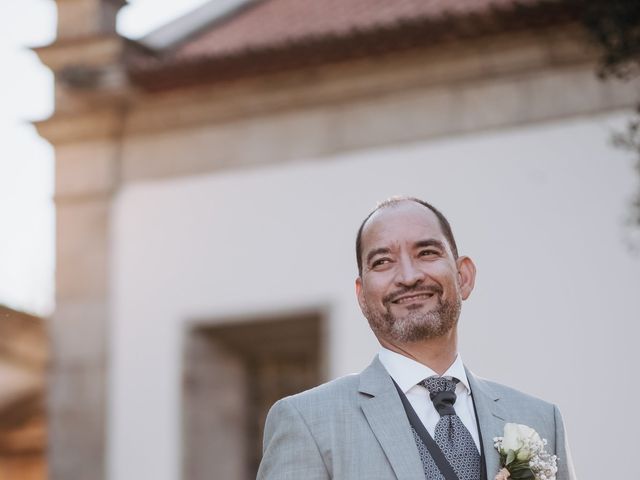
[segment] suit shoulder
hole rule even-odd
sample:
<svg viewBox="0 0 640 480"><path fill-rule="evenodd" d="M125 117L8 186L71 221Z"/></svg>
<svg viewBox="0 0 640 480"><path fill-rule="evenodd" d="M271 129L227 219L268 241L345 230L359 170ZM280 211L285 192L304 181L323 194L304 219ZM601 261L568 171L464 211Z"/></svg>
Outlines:
<svg viewBox="0 0 640 480"><path fill-rule="evenodd" d="M494 381L478 378L477 380L481 381L495 393L503 401L524 406L537 407L535 408L546 410L553 411L556 405L533 395L526 393L514 388Z"/></svg>
<svg viewBox="0 0 640 480"><path fill-rule="evenodd" d="M301 412L319 409L326 409L339 408L346 405L355 404L358 398L359 374L351 374L325 383L305 391L281 399L278 403L286 403L294 406Z"/></svg>

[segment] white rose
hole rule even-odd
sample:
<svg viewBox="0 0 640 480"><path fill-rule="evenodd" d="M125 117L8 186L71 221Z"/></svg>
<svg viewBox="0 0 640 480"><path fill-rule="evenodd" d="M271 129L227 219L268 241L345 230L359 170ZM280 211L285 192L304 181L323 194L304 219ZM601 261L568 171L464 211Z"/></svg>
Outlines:
<svg viewBox="0 0 640 480"><path fill-rule="evenodd" d="M511 423L507 423L504 427L504 431L502 444L502 448L505 453L511 450L516 451L522 446L522 443L518 433L519 433L518 424Z"/></svg>
<svg viewBox="0 0 640 480"><path fill-rule="evenodd" d="M518 454L518 460L526 460L531 454L531 447L543 444L542 440L535 430L525 425L510 423L506 423L504 429L504 436L502 444L503 451L507 452L511 450Z"/></svg>

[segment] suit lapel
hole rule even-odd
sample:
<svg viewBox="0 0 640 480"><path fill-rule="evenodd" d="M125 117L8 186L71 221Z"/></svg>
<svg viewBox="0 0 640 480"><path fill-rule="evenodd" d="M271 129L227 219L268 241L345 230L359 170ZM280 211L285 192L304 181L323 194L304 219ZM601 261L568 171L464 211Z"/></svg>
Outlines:
<svg viewBox="0 0 640 480"><path fill-rule="evenodd" d="M487 473L487 478L493 479L500 469L499 462L499 455L494 446L493 438L497 436L502 436L505 422L506 422L506 414L500 403L500 398L494 391L487 382L475 376L467 369L466 371L472 393L473 400L477 414L481 437L485 458Z"/></svg>
<svg viewBox="0 0 640 480"><path fill-rule="evenodd" d="M366 418L373 432L385 453L396 475L399 480L412 480L424 477L424 472L406 414L390 377L386 370L376 357L370 366L362 372L360 377L361 407Z"/></svg>

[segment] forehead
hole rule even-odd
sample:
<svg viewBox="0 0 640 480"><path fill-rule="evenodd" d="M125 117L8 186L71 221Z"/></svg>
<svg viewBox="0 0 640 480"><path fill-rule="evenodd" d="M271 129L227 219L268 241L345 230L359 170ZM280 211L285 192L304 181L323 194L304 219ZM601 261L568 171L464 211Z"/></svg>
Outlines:
<svg viewBox="0 0 640 480"><path fill-rule="evenodd" d="M397 204L383 208L374 213L367 222L362 233L362 247L363 253L372 248L389 247L397 243L412 243L417 241L436 238L446 243L439 221L435 214L429 209L412 201L404 201Z"/></svg>

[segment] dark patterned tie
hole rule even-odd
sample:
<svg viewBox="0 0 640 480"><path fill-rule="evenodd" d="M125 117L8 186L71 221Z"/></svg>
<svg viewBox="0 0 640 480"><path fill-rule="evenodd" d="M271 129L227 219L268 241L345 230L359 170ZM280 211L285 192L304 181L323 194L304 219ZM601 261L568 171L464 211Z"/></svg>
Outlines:
<svg viewBox="0 0 640 480"><path fill-rule="evenodd" d="M453 468L460 480L479 480L481 475L481 459L473 438L456 413L454 407L456 396L455 391L458 380L444 377L432 376L419 383L429 391L431 400L441 417L436 425L434 439Z"/></svg>

